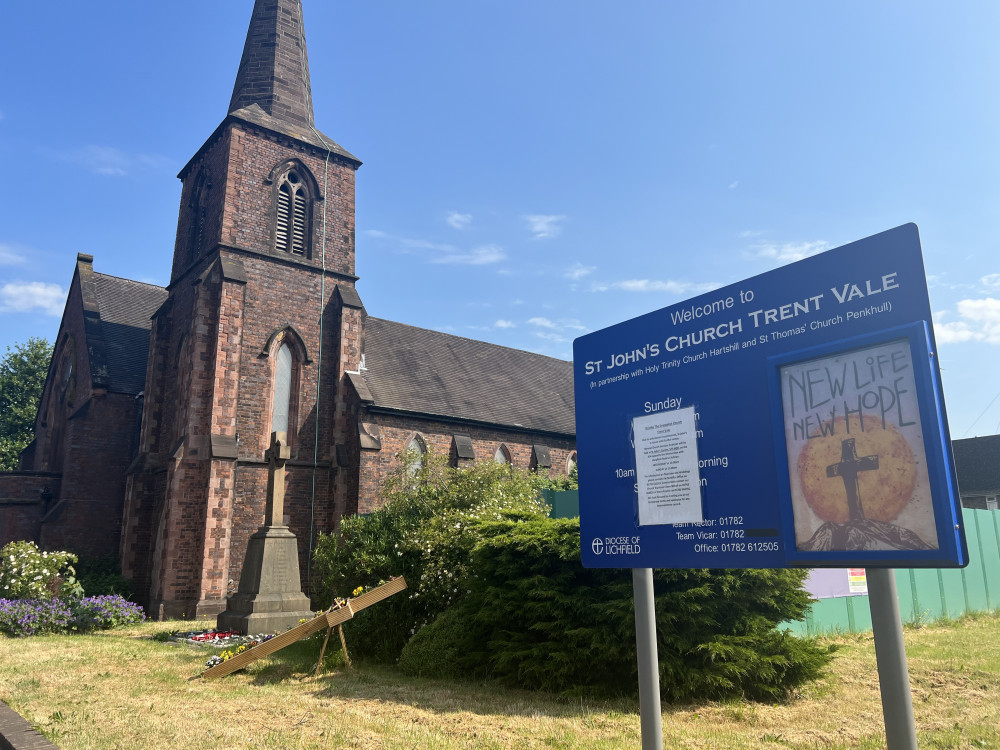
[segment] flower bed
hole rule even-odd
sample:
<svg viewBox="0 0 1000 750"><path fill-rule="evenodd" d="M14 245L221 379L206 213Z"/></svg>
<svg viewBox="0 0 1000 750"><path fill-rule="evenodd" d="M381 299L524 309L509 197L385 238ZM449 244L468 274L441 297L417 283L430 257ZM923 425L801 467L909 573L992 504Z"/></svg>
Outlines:
<svg viewBox="0 0 1000 750"><path fill-rule="evenodd" d="M49 633L84 633L96 630L103 630L144 621L145 617L141 607L116 595L70 599L0 599L0 633L8 636L23 637Z"/></svg>
<svg viewBox="0 0 1000 750"><path fill-rule="evenodd" d="M275 634L243 635L235 631L203 630L205 631L177 631L169 634L167 640L174 642L225 649L220 654L210 657L206 663L206 667L212 667L263 642L270 640Z"/></svg>

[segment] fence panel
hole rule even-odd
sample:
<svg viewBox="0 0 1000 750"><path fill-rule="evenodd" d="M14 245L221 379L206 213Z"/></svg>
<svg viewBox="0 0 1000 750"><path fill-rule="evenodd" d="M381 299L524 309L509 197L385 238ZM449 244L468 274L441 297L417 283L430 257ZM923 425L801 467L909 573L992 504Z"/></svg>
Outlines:
<svg viewBox="0 0 1000 750"><path fill-rule="evenodd" d="M895 571L900 614L904 623L924 623L945 617L956 618L968 612L988 610L1000 607L1000 512L966 508L962 510L971 561L965 569L900 569ZM784 625L793 632L814 635L847 631L862 632L871 628L868 596L851 596L818 600L813 605L805 623L789 623Z"/></svg>
<svg viewBox="0 0 1000 750"><path fill-rule="evenodd" d="M962 508L971 562L965 569L899 569L895 571L901 619L905 623L924 623L945 617L958 617L967 612L1000 608L1000 512L996 511ZM783 623L784 628L801 635L815 635L840 632L861 632L872 629L868 597L863 595L820 599L814 603L804 622ZM546 491L543 498L552 506L552 518L570 518L579 516L579 497L577 491Z"/></svg>

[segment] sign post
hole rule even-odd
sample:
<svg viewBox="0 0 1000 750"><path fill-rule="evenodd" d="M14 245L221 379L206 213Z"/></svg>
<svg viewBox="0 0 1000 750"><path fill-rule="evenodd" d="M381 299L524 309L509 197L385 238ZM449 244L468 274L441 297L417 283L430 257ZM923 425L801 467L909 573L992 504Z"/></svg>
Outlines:
<svg viewBox="0 0 1000 750"><path fill-rule="evenodd" d="M640 702L640 718L642 742L642 750L662 750L662 722L655 620L655 602L654 598L652 570L648 568L632 569L636 626L636 636Z"/></svg>
<svg viewBox="0 0 1000 750"><path fill-rule="evenodd" d="M911 223L578 338L574 343L574 379L580 483L581 553L584 566L620 568L760 568L805 567L867 568L871 578L890 568L962 567L968 562L917 227ZM885 585L870 592L877 642L891 641L890 620L899 627L898 606ZM884 672L881 646L878 656L884 691L905 690L905 658ZM886 723L912 723L912 710L894 709L892 721ZM876 615L876 601L896 612ZM640 595L636 587L638 637Z"/></svg>
<svg viewBox="0 0 1000 750"><path fill-rule="evenodd" d="M905 649L894 574L891 569L880 568L867 571L869 598L888 750L917 750L917 741Z"/></svg>

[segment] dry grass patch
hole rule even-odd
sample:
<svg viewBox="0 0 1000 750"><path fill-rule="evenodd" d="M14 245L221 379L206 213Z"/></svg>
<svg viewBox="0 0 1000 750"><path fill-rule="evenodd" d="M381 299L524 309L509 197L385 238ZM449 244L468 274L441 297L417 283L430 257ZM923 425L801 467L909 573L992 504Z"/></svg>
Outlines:
<svg viewBox="0 0 1000 750"><path fill-rule="evenodd" d="M217 748L556 748L598 750L639 746L639 719L636 700L601 701L508 690L488 684L457 683L405 677L394 670L363 663L351 671L338 668L339 653L330 657L332 670L318 677L311 676L319 645L313 642L300 643L229 677L213 681L195 679L211 650L154 641L149 636L181 623L150 623L129 630L85 636L51 636L17 640L0 637L0 696L62 748L180 747ZM739 701L664 707L664 746L674 748L885 748L872 638L868 635L830 639L838 649L829 674L781 705L766 705ZM1000 618L994 615L906 631L915 709L921 748L1000 748Z"/></svg>

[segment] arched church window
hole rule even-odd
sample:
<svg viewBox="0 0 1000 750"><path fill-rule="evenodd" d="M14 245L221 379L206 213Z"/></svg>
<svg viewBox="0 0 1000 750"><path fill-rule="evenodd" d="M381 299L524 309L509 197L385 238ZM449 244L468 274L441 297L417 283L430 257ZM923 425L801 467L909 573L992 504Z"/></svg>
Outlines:
<svg viewBox="0 0 1000 750"><path fill-rule="evenodd" d="M279 349L275 361L274 383L271 431L289 433L291 404L293 365L293 359L291 347L287 343L283 343Z"/></svg>
<svg viewBox="0 0 1000 750"><path fill-rule="evenodd" d="M270 416L264 415L265 425L269 424L270 428L260 436L262 441L261 450L266 450L270 443L270 432L286 432L289 448L294 452L297 448L298 433L300 429L299 414L304 367L310 364L308 353L300 336L293 327L287 326L273 332L268 338L259 356L266 360L271 383L270 404Z"/></svg>
<svg viewBox="0 0 1000 750"><path fill-rule="evenodd" d="M309 239L310 201L309 191L306 182L296 169L290 169L279 181L277 189L277 206L275 232L275 249L295 255L309 257L308 243Z"/></svg>
<svg viewBox="0 0 1000 750"><path fill-rule="evenodd" d="M512 462L510 451L504 444L501 444L496 451L494 458L495 463L502 464L511 464Z"/></svg>
<svg viewBox="0 0 1000 750"><path fill-rule="evenodd" d="M405 450L407 465L407 470L410 476L415 476L424 468L427 451L427 445L420 436L415 434L408 443Z"/></svg>
<svg viewBox="0 0 1000 750"><path fill-rule="evenodd" d="M191 220L188 253L188 262L195 260L204 249L205 239L205 231L208 197L208 192L211 187L210 177L207 169L202 169L197 176L191 195L189 206L191 214Z"/></svg>
<svg viewBox="0 0 1000 750"><path fill-rule="evenodd" d="M578 468L577 459L577 451L572 451L569 456L567 462L567 475L572 476L577 473Z"/></svg>

